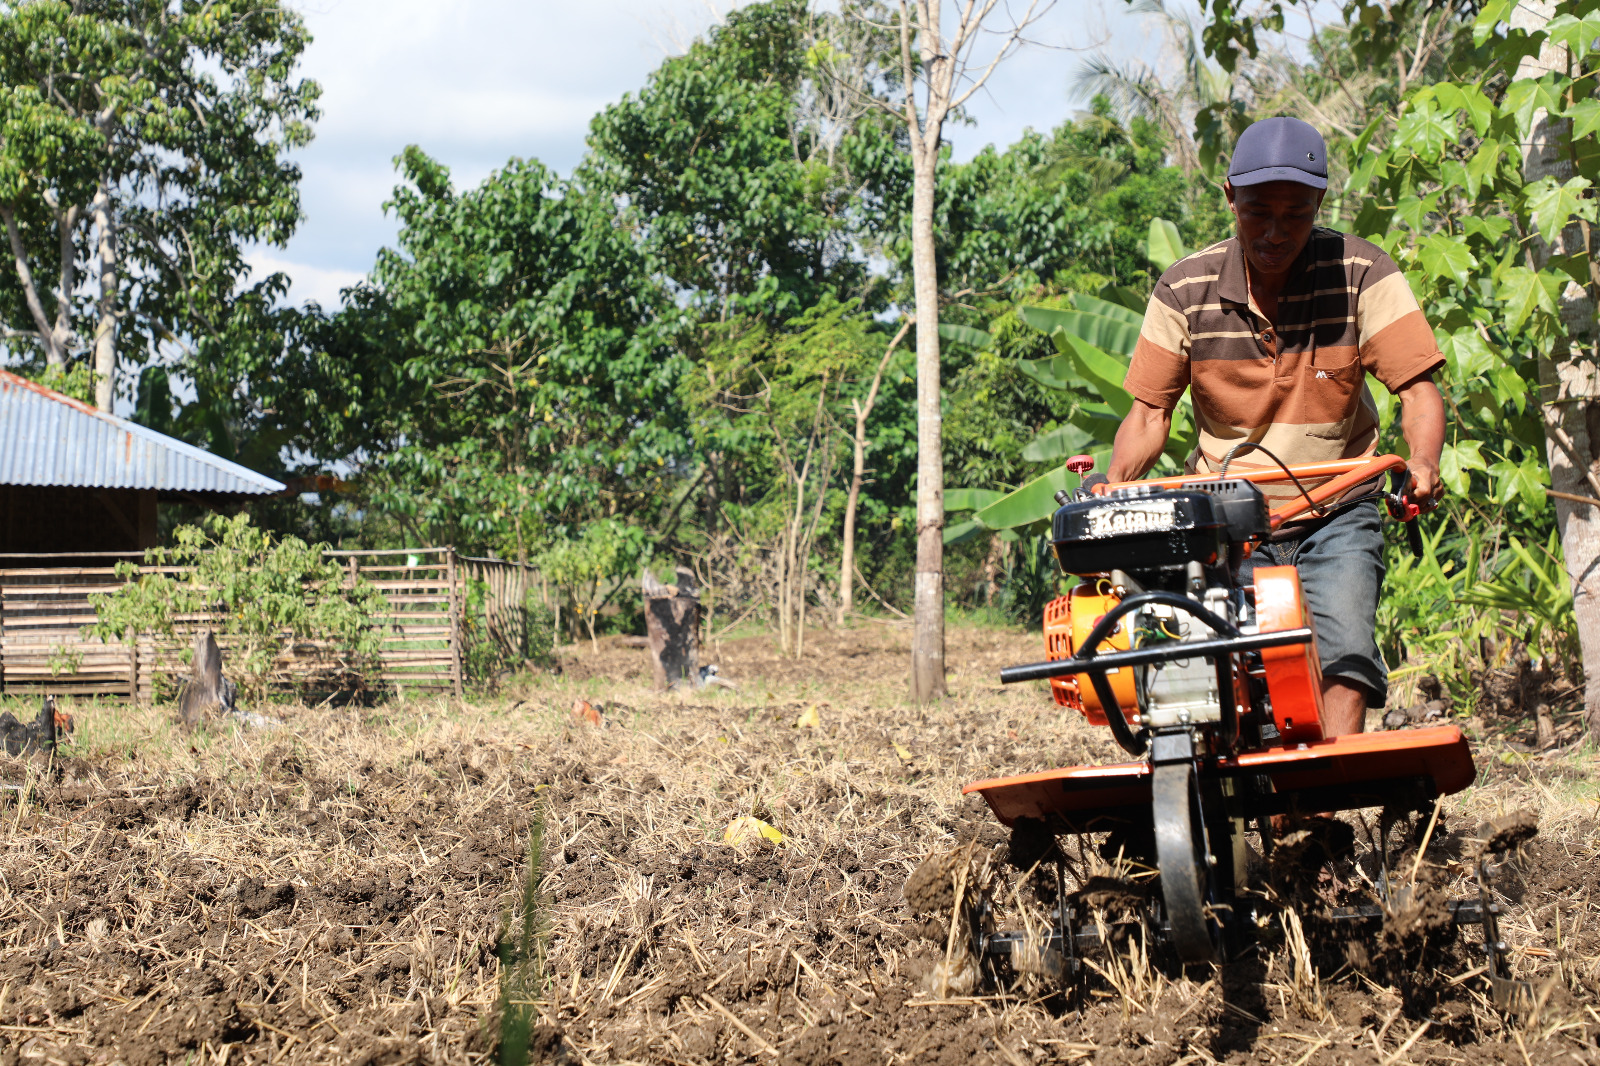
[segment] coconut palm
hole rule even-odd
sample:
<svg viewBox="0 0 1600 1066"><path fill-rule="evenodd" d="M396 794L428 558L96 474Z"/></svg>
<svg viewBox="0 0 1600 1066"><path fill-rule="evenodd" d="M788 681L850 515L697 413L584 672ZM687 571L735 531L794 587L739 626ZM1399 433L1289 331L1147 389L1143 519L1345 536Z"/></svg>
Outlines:
<svg viewBox="0 0 1600 1066"><path fill-rule="evenodd" d="M1084 96L1103 95L1111 102L1115 115L1126 124L1137 115L1155 123L1166 133L1180 167L1190 172L1201 167L1201 155L1194 137L1194 120L1199 113L1218 107L1227 109L1236 102L1235 87L1240 80L1206 59L1195 28L1187 18L1168 10L1163 0L1137 0L1129 6L1135 13L1153 16L1162 21L1173 69L1163 74L1139 59L1121 64L1103 50L1082 61L1075 79L1075 89Z"/></svg>

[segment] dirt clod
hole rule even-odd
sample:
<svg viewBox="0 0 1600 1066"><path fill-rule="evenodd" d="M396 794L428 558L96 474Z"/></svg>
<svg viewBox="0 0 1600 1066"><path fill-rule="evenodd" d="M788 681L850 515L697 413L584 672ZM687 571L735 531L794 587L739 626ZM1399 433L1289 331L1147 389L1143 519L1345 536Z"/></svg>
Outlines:
<svg viewBox="0 0 1600 1066"><path fill-rule="evenodd" d="M1480 834L1482 840L1481 853L1485 855L1498 855L1517 848L1534 838L1538 832L1538 817L1531 812L1519 811L1492 820L1485 825Z"/></svg>

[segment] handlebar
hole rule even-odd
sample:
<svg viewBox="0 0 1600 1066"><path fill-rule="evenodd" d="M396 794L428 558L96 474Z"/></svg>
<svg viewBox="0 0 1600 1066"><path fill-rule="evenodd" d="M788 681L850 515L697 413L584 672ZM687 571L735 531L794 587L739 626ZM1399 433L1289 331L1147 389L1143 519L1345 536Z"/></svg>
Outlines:
<svg viewBox="0 0 1600 1066"><path fill-rule="evenodd" d="M1200 474L1097 485L1091 490L1097 494L1135 485L1163 488L1175 488L1209 480L1243 480L1259 484L1291 481L1289 472L1302 481L1327 478L1324 483L1270 511L1271 526L1275 530L1291 519L1298 517L1366 482L1391 474L1391 487L1386 500L1390 516L1406 525L1409 546L1417 557L1424 553L1418 520L1421 510L1409 495L1409 472L1406 460L1395 454L1378 456L1295 465L1284 469L1274 466L1227 473L1226 477L1216 474Z"/></svg>

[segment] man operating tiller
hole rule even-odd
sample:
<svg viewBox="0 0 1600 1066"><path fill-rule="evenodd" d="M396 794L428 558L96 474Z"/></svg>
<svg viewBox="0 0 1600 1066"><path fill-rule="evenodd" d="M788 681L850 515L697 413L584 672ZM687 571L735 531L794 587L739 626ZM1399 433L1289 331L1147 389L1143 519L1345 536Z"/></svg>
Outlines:
<svg viewBox="0 0 1600 1066"><path fill-rule="evenodd" d="M1107 477L1086 480L1130 481L1144 476L1158 460L1168 439L1172 409L1189 387L1200 437L1185 469L1197 473L1250 470L1374 455L1380 418L1364 378L1369 373L1401 400L1401 430L1409 449L1410 496L1425 511L1443 494L1438 474L1445 424L1443 401L1431 375L1444 361L1429 325L1395 262L1374 243L1314 224L1327 186L1326 144L1314 126L1283 116L1254 123L1238 139L1224 189L1237 223L1236 235L1180 260L1161 276L1150 301L1125 383L1135 402L1117 433ZM1378 505L1368 492L1360 502L1329 507L1279 530L1245 562L1244 582L1255 564L1297 566L1315 623L1323 679L1325 735L1335 736L1362 731L1366 708L1385 705L1388 672L1375 641L1375 614L1384 565ZM1262 486L1274 506L1301 492L1291 483Z"/></svg>

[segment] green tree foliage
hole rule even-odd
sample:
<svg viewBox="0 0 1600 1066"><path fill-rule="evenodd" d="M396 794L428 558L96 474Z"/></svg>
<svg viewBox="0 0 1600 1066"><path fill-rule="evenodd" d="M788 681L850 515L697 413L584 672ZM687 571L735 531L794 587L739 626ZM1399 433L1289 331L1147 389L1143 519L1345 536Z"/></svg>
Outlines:
<svg viewBox="0 0 1600 1066"><path fill-rule="evenodd" d="M666 400L684 364L668 343L679 325L663 287L653 278L610 201L563 181L537 162L514 161L473 190L455 191L445 168L414 147L399 159L405 181L390 203L402 226L397 248L383 251L373 275L376 292L357 301L326 334L333 343L363 347L392 334L375 309L391 314L401 344L387 356L399 366L385 366L368 347L345 391L369 396L372 383L403 378L405 407L354 413L341 437L354 444L363 430L380 434L366 469L368 502L419 540L526 558L536 542L575 535L586 521L623 510L642 519L663 491L682 451ZM330 372L339 373L336 349L315 359Z"/></svg>
<svg viewBox="0 0 1600 1066"><path fill-rule="evenodd" d="M591 124L588 154L576 178L588 192L625 199L624 219L639 228L641 248L693 313L722 320L738 313L785 319L814 304L826 292L841 293L864 279L864 267L847 249L853 188L828 130L804 121L799 105L811 17L803 0L774 0L737 11L683 56L667 60L640 91L603 110Z"/></svg>
<svg viewBox="0 0 1600 1066"><path fill-rule="evenodd" d="M176 346L190 369L233 366L234 353L250 347L288 282L279 274L250 284L243 251L253 243L285 243L299 219L298 170L286 153L309 142L319 88L293 74L309 38L299 17L272 0L264 3L112 0L91 5L28 0L0 8L0 212L14 269L0 274L0 343L59 374L72 362L91 360L97 378L97 401L107 408L119 357L137 364Z"/></svg>
<svg viewBox="0 0 1600 1066"><path fill-rule="evenodd" d="M231 638L227 670L249 699L262 699L271 681L277 656L294 640L326 642L343 659L341 668L358 674L372 665L380 649L382 632L369 621L385 606L381 594L361 577L352 581L344 568L323 556L323 545L309 545L295 537L277 538L252 525L246 515L211 516L199 525L178 527L171 547L148 549L145 566L181 568L179 573L143 572L137 564L119 563L118 576L131 579L116 592L91 595L99 620L83 629L84 636L112 642L148 633L173 638L177 624L194 614L215 613L217 633Z"/></svg>
<svg viewBox="0 0 1600 1066"><path fill-rule="evenodd" d="M1094 291L1107 282L1149 289L1156 277L1145 254L1150 218L1171 218L1192 246L1211 242L1227 232L1226 210L1213 185L1166 162L1168 146L1156 124L1137 116L1126 128L1111 117L1110 100L1097 96L1090 111L1065 122L1048 135L1030 132L1004 151L986 146L971 162L939 168L935 224L941 290L952 295L1016 298L1051 291ZM866 130L848 147L856 172L870 176L872 194L863 227L894 265L897 279L909 277L910 164L894 148L886 131Z"/></svg>
<svg viewBox="0 0 1600 1066"><path fill-rule="evenodd" d="M1551 584L1560 557L1578 586L1592 569L1597 544L1585 503L1560 502L1570 516L1559 539L1549 495L1552 461L1563 468L1570 483L1557 491L1596 496L1594 445L1579 419L1579 441L1563 429L1595 395L1572 383L1593 376L1582 364L1593 337L1595 182L1600 180L1600 160L1591 138L1600 109L1593 89L1600 4L1585 2L1518 9L1507 1L1470 6L1409 3L1384 7L1364 1L1347 6L1347 26L1320 34L1313 49L1323 60L1313 76L1344 92L1358 71L1398 73L1369 89L1368 98L1386 102L1344 147L1349 178L1341 194L1352 230L1382 245L1400 264L1429 317L1448 363L1440 381L1452 415L1440 473L1455 494L1422 562L1391 558L1390 656L1420 650L1437 665L1458 661L1470 638L1501 624L1530 644L1571 656L1584 629L1574 618L1574 597ZM1266 23L1243 20L1230 0L1210 0L1207 44L1226 64L1262 45L1254 30L1279 18L1293 3L1273 3ZM1591 726L1600 726L1600 649L1584 648ZM1404 450L1391 424L1385 444Z"/></svg>
<svg viewBox="0 0 1600 1066"><path fill-rule="evenodd" d="M840 302L827 295L818 304L775 326L747 316L707 327L705 351L697 371L684 379L679 397L691 412L696 453L703 457L706 486L692 540L720 543L749 571L768 571L767 581L784 582L790 590L832 587L831 569L823 560L836 558L849 472L853 401L862 403L893 331L863 311L858 300ZM874 481L857 506L861 528L893 531L905 525L915 450L911 352L901 347L889 364L867 431L867 457ZM859 543L863 558L881 565L884 544Z"/></svg>

